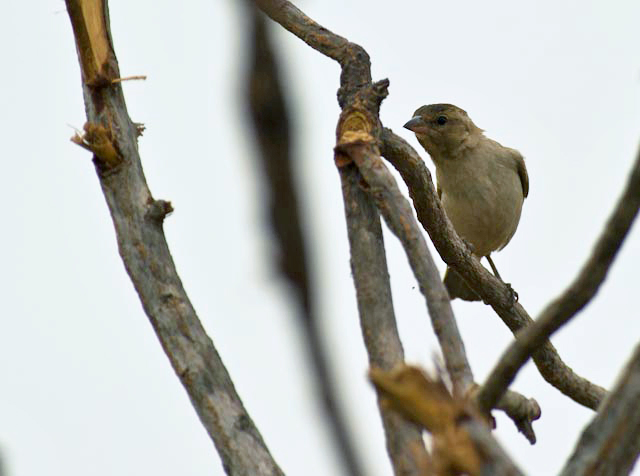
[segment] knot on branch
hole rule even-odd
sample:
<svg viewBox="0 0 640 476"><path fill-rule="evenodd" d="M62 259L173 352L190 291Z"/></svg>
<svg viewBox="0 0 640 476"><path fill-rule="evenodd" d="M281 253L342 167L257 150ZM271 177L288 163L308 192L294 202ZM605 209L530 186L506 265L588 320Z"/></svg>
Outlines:
<svg viewBox="0 0 640 476"><path fill-rule="evenodd" d="M135 128L135 131L136 137L141 137L146 129L146 127L144 123L140 123L134 122L133 124Z"/></svg>
<svg viewBox="0 0 640 476"><path fill-rule="evenodd" d="M146 218L151 221L157 224L162 224L167 215L174 211L171 202L163 200L153 200L149 205L146 214Z"/></svg>
<svg viewBox="0 0 640 476"><path fill-rule="evenodd" d="M390 83L388 79L384 79L372 84L370 83L359 88L354 97L352 103L355 106L363 109L375 117L373 121L374 124L379 125L379 112L382 101L388 96L388 88Z"/></svg>
<svg viewBox="0 0 640 476"><path fill-rule="evenodd" d="M378 108L383 100L388 96L388 89L390 82L388 78L385 78L373 84L372 88L376 98L377 102Z"/></svg>

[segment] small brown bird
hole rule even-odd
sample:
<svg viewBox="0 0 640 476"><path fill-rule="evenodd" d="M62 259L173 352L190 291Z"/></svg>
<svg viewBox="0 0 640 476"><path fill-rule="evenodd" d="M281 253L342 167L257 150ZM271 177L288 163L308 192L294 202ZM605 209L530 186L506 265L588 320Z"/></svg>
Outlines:
<svg viewBox="0 0 640 476"><path fill-rule="evenodd" d="M503 249L509 242L517 229L524 199L528 194L529 185L528 176L523 157L518 151L504 146L484 136L483 131L474 124L464 110L449 104L434 104L420 107L404 127L414 132L419 142L429 154L436 167L437 191L446 212L458 234L472 245L474 254L480 258L487 257L496 277L500 277L490 257L491 252ZM478 296L454 270L448 268L443 281L452 299L459 297L465 300L479 300Z"/></svg>

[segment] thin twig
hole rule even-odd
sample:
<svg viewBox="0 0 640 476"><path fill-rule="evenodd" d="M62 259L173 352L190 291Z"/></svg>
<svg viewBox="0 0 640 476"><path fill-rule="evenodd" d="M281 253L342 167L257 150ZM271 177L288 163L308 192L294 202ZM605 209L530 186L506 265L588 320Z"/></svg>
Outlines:
<svg viewBox="0 0 640 476"><path fill-rule="evenodd" d="M128 81L137 80L146 80L148 76L144 75L132 75L134 76L130 76L119 78L115 78L111 80L112 84Z"/></svg>
<svg viewBox="0 0 640 476"><path fill-rule="evenodd" d="M253 22L253 28L250 32L253 55L248 73L248 102L259 148L259 156L265 175L268 211L278 247L278 264L283 274L292 286L299 304L299 322L307 342L306 346L317 383L318 391L332 432L334 445L348 474L354 476L364 474L346 426L347 419L342 415L337 402L335 386L331 377L327 360L322 344L309 276L305 238L302 230L301 217L293 170L288 111L279 73L278 59L272 46L264 15L258 11L253 4L249 3L248 10Z"/></svg>
<svg viewBox="0 0 640 476"><path fill-rule="evenodd" d="M505 352L489 376L478 397L481 408L491 408L509 386L519 370L536 350L556 331L570 320L593 298L604 280L640 208L640 152L639 152L623 193L619 199L611 215L605 224L603 229L590 256L577 276L565 292L549 304L534 323L521 331Z"/></svg>
<svg viewBox="0 0 640 476"><path fill-rule="evenodd" d="M487 303L492 307L514 334L521 329L531 324L533 321L519 302L514 303L512 291L501 281L486 270L472 255L457 234L445 213L439 200L429 171L417 152L404 140L388 129L384 129L382 136L382 154L400 173L407 186L420 222L428 233L440 255L447 264L454 267L483 299ZM606 391L601 387L590 382L577 374L563 362L550 341L546 341L532 354L537 367L543 377L553 386L577 402L595 410L606 395Z"/></svg>

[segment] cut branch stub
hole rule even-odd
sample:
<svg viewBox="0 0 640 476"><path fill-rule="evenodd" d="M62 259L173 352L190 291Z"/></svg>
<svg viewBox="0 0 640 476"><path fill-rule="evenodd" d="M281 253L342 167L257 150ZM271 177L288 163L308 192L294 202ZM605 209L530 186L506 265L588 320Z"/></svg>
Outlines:
<svg viewBox="0 0 640 476"><path fill-rule="evenodd" d="M111 84L112 80L118 78L117 64L108 32L107 25L108 15L106 9L106 2L102 0L84 0L73 2L67 2L67 10L71 18L84 81L88 86L97 87Z"/></svg>
<svg viewBox="0 0 640 476"><path fill-rule="evenodd" d="M338 122L336 133L337 140L335 160L338 167L351 163L351 159L341 152L341 148L358 143L376 143L376 137L380 137L381 127L378 114L381 103L388 94L389 79L384 79L368 86L359 88L350 102L345 106Z"/></svg>
<svg viewBox="0 0 640 476"><path fill-rule="evenodd" d="M120 153L110 130L100 124L88 122L84 126L84 134L76 133L71 139L72 142L90 151L94 154L94 162L101 173L114 169L124 161L121 153Z"/></svg>

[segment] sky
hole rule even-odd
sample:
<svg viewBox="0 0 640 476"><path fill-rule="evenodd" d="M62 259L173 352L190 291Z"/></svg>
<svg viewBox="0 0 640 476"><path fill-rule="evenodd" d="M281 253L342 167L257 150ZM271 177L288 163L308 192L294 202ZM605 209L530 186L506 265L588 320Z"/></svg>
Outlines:
<svg viewBox="0 0 640 476"><path fill-rule="evenodd" d="M64 2L6 0L0 20L0 42L5 45L0 97L0 131L5 159L0 181L0 200L3 204L0 287L4 310L0 338L0 450L8 476L145 474L224 475L220 460L161 349L119 258L114 232L89 153L68 140L85 122L77 54ZM448 102L461 106L487 135L525 155L531 186L518 231L507 248L495 256L495 263L533 317L568 285L587 256L625 182L640 138L639 2L464 1L445 2L305 0L297 5L322 25L364 47L371 56L373 79L390 78L390 93L381 108L382 123L405 138L430 161L403 125L422 104ZM340 474L316 396L289 290L273 267L274 248L264 212L260 176L242 94L247 55L247 22L240 2L194 0L179 9L173 1L110 2L111 29L122 76L147 75L148 79L123 84L130 117L147 128L138 145L153 197L171 201L176 211L165 221L165 232L182 281L204 325L222 357L249 412L282 470L291 475ZM295 158L324 337L350 430L370 476L391 476L373 390L366 379L367 361L359 329L339 179L333 161L340 67L274 24L271 30L279 51L296 135ZM562 357L577 373L609 388L640 337L640 318L637 304L640 231L635 225L595 300L552 339ZM534 424L539 443L531 447L505 416L497 412L497 437L525 472L532 475L552 475L560 469L592 414L545 383L530 363L517 377L513 389L539 401L543 417ZM422 298L397 239L384 230L397 320L408 362L430 368L438 349ZM477 382L481 383L513 337L487 305L455 301L453 306Z"/></svg>

